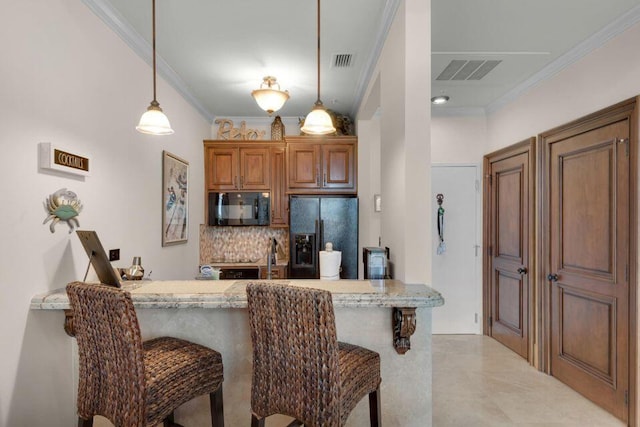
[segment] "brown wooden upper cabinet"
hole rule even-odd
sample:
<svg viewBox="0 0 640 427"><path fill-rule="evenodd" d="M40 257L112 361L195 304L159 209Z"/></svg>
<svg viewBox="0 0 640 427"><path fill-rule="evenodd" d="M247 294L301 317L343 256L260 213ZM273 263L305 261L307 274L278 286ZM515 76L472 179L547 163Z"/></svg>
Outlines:
<svg viewBox="0 0 640 427"><path fill-rule="evenodd" d="M289 221L289 201L286 192L286 151L284 145L271 148L271 226L278 227L284 227L288 225Z"/></svg>
<svg viewBox="0 0 640 427"><path fill-rule="evenodd" d="M357 175L356 170L357 160L357 138L352 136L330 137L315 137L302 136L298 137L286 137L288 158L287 171L287 186L289 194L332 193L348 194L357 192Z"/></svg>
<svg viewBox="0 0 640 427"><path fill-rule="evenodd" d="M217 141L213 142L205 141L205 174L207 190L230 191L270 190L270 145L256 143L240 143L236 141Z"/></svg>

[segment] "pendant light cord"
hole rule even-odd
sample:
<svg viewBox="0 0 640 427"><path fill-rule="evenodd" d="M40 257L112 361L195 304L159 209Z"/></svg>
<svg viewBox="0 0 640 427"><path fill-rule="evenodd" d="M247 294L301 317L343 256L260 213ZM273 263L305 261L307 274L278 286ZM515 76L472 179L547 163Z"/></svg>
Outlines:
<svg viewBox="0 0 640 427"><path fill-rule="evenodd" d="M320 102L320 0L317 0L317 103Z"/></svg>
<svg viewBox="0 0 640 427"><path fill-rule="evenodd" d="M156 96L156 31L155 4L156 4L155 0L152 0L152 49L153 53L152 57L153 65L153 101L157 103Z"/></svg>

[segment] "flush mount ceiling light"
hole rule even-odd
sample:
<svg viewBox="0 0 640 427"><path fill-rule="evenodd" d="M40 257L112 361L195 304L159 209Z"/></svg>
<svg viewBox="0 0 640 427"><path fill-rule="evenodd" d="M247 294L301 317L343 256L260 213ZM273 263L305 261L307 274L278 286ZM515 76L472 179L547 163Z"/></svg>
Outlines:
<svg viewBox="0 0 640 427"><path fill-rule="evenodd" d="M289 98L288 92L280 90L280 86L275 76L265 76L261 84L259 89L254 90L251 94L256 101L260 108L267 112L270 116L274 112L279 110Z"/></svg>
<svg viewBox="0 0 640 427"><path fill-rule="evenodd" d="M136 130L142 133L154 135L169 135L175 133L171 127L168 119L160 107L156 99L156 49L155 26L155 0L152 0L152 37L153 81L153 99L146 111L142 116L136 128Z"/></svg>
<svg viewBox="0 0 640 427"><path fill-rule="evenodd" d="M306 116L304 124L301 131L307 134L318 135L323 135L333 133L336 131L331 118L327 112L320 99L320 0L318 0L317 3L317 99L311 112Z"/></svg>
<svg viewBox="0 0 640 427"><path fill-rule="evenodd" d="M433 104L438 105L446 103L450 100L449 96L443 95L439 95L441 96L436 96L431 98L432 105Z"/></svg>

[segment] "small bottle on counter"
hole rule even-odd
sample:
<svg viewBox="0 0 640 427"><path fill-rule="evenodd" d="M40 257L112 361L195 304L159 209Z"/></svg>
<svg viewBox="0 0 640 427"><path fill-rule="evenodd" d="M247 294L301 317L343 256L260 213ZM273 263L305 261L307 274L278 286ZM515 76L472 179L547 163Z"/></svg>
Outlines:
<svg viewBox="0 0 640 427"><path fill-rule="evenodd" d="M144 275L144 269L141 264L141 257L133 257L133 261L131 267L125 270L125 278L128 280L141 280Z"/></svg>

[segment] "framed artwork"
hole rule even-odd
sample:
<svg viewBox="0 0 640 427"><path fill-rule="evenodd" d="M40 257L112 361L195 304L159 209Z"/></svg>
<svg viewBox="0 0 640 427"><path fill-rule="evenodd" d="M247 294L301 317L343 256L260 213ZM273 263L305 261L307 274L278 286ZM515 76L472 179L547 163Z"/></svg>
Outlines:
<svg viewBox="0 0 640 427"><path fill-rule="evenodd" d="M186 243L188 239L188 172L189 166L188 162L166 151L163 151L162 200L162 246L165 246L182 243Z"/></svg>

